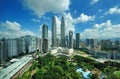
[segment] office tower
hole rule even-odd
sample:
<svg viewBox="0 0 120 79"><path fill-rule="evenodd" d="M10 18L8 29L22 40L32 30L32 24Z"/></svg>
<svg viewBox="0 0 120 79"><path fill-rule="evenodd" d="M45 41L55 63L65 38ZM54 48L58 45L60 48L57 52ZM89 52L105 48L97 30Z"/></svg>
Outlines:
<svg viewBox="0 0 120 79"><path fill-rule="evenodd" d="M66 39L66 47L70 46L69 45L69 38L67 34Z"/></svg>
<svg viewBox="0 0 120 79"><path fill-rule="evenodd" d="M37 38L37 49L40 53L42 50L42 39L41 38Z"/></svg>
<svg viewBox="0 0 120 79"><path fill-rule="evenodd" d="M69 31L69 48L73 48L73 32L71 31Z"/></svg>
<svg viewBox="0 0 120 79"><path fill-rule="evenodd" d="M92 48L96 48L97 44L97 40L95 39L86 39L86 46Z"/></svg>
<svg viewBox="0 0 120 79"><path fill-rule="evenodd" d="M86 39L86 46L89 47L90 45L91 44L90 39Z"/></svg>
<svg viewBox="0 0 120 79"><path fill-rule="evenodd" d="M48 51L48 39L43 39L42 42L42 49L43 53L47 53Z"/></svg>
<svg viewBox="0 0 120 79"><path fill-rule="evenodd" d="M78 33L76 33L76 48L80 48L80 34Z"/></svg>
<svg viewBox="0 0 120 79"><path fill-rule="evenodd" d="M4 42L0 41L0 65L1 63L4 59L3 58L3 51L4 53L3 49L4 51L3 47L3 43Z"/></svg>
<svg viewBox="0 0 120 79"><path fill-rule="evenodd" d="M42 38L44 39L48 39L48 27L45 23L42 27Z"/></svg>
<svg viewBox="0 0 120 79"><path fill-rule="evenodd" d="M109 38L108 40L101 40L101 47L110 48L112 47L112 42Z"/></svg>
<svg viewBox="0 0 120 79"><path fill-rule="evenodd" d="M42 50L45 54L48 50L48 26L44 24L42 28Z"/></svg>
<svg viewBox="0 0 120 79"><path fill-rule="evenodd" d="M37 51L37 38L33 36L28 35L26 36L25 37L26 47L26 51L27 53L31 53Z"/></svg>
<svg viewBox="0 0 120 79"><path fill-rule="evenodd" d="M65 40L65 21L63 16L62 15L61 24L61 47L65 47L66 46L65 43L66 45Z"/></svg>
<svg viewBox="0 0 120 79"><path fill-rule="evenodd" d="M96 39L91 39L91 48L96 48L97 44L97 43Z"/></svg>
<svg viewBox="0 0 120 79"><path fill-rule="evenodd" d="M56 20L55 16L53 16L52 23L52 47L57 47L57 38L56 25Z"/></svg>
<svg viewBox="0 0 120 79"><path fill-rule="evenodd" d="M76 41L77 40L73 39L73 48L77 47L76 46Z"/></svg>
<svg viewBox="0 0 120 79"><path fill-rule="evenodd" d="M15 39L7 39L7 49L8 57L13 58L11 57L17 56L17 40Z"/></svg>

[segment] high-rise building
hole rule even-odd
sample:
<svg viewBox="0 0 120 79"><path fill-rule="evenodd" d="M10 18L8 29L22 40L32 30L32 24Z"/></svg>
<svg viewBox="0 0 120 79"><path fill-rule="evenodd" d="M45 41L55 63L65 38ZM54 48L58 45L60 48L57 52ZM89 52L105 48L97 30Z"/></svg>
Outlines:
<svg viewBox="0 0 120 79"><path fill-rule="evenodd" d="M92 48L96 48L97 44L97 40L95 39L86 39L86 46Z"/></svg>
<svg viewBox="0 0 120 79"><path fill-rule="evenodd" d="M7 43L5 38L2 38L1 40L3 43L3 53L4 51L3 56L4 60L7 59L8 55L7 50Z"/></svg>
<svg viewBox="0 0 120 79"><path fill-rule="evenodd" d="M61 47L65 47L66 46L65 43L66 45L65 40L65 21L63 16L62 15L61 24Z"/></svg>
<svg viewBox="0 0 120 79"><path fill-rule="evenodd" d="M42 27L42 38L44 39L48 39L48 27L45 23Z"/></svg>
<svg viewBox="0 0 120 79"><path fill-rule="evenodd" d="M48 51L48 39L43 39L42 42L42 51L43 53L47 53Z"/></svg>
<svg viewBox="0 0 120 79"><path fill-rule="evenodd" d="M115 42L114 40L114 46L116 50L120 51L120 41L116 40Z"/></svg>
<svg viewBox="0 0 120 79"><path fill-rule="evenodd" d="M56 25L56 20L55 16L53 16L52 23L52 47L57 47L57 38Z"/></svg>
<svg viewBox="0 0 120 79"><path fill-rule="evenodd" d="M17 40L17 52L18 50L17 54L20 55L21 53L21 39L19 38L15 39Z"/></svg>
<svg viewBox="0 0 120 79"><path fill-rule="evenodd" d="M17 40L15 39L7 39L7 49L8 57L13 58L11 57L17 56Z"/></svg>
<svg viewBox="0 0 120 79"><path fill-rule="evenodd" d="M76 48L80 48L80 34L78 33L76 33Z"/></svg>
<svg viewBox="0 0 120 79"><path fill-rule="evenodd" d="M41 38L37 38L37 49L40 53L42 50L42 39Z"/></svg>
<svg viewBox="0 0 120 79"><path fill-rule="evenodd" d="M21 50L21 53L26 53L26 48L25 43L26 45L25 41L25 37L24 36L20 38L21 40L21 48L20 46Z"/></svg>
<svg viewBox="0 0 120 79"><path fill-rule="evenodd" d="M73 48L77 47L76 46L76 41L77 40L73 39Z"/></svg>
<svg viewBox="0 0 120 79"><path fill-rule="evenodd" d="M28 36L25 36L26 47L26 51L27 53L31 53L37 51L37 38L34 36L26 35Z"/></svg>
<svg viewBox="0 0 120 79"><path fill-rule="evenodd" d="M97 43L96 39L91 39L91 48L96 48L97 44Z"/></svg>
<svg viewBox="0 0 120 79"><path fill-rule="evenodd" d="M112 47L112 42L109 38L108 40L101 40L101 47L105 47L110 48Z"/></svg>
<svg viewBox="0 0 120 79"><path fill-rule="evenodd" d="M57 38L57 47L60 47L61 46L60 39Z"/></svg>
<svg viewBox="0 0 120 79"><path fill-rule="evenodd" d="M48 50L48 26L44 24L42 28L42 50L45 54Z"/></svg>
<svg viewBox="0 0 120 79"><path fill-rule="evenodd" d="M4 51L3 47L3 43L4 42L0 41L0 65L1 63L2 62L4 58L3 57L3 51L4 53L3 49Z"/></svg>
<svg viewBox="0 0 120 79"><path fill-rule="evenodd" d="M91 42L90 39L87 38L86 41L86 46L89 47L90 47Z"/></svg>
<svg viewBox="0 0 120 79"><path fill-rule="evenodd" d="M69 48L73 48L73 32L71 31L69 31Z"/></svg>
<svg viewBox="0 0 120 79"><path fill-rule="evenodd" d="M66 47L70 46L69 45L69 38L67 34L66 39Z"/></svg>
<svg viewBox="0 0 120 79"><path fill-rule="evenodd" d="M23 54L24 53L25 55L26 51L26 46L25 37L23 36L19 38L17 38L17 45L18 49L17 47L18 55L20 54Z"/></svg>

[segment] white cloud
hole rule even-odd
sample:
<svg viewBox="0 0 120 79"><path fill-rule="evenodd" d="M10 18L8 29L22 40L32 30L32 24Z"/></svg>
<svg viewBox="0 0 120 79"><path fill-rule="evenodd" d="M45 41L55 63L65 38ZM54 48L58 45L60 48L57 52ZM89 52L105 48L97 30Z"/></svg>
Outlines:
<svg viewBox="0 0 120 79"><path fill-rule="evenodd" d="M57 36L59 37L61 33L61 22L60 17L54 16L56 17L56 21L57 25L56 23L57 27Z"/></svg>
<svg viewBox="0 0 120 79"><path fill-rule="evenodd" d="M102 12L102 9L99 9L98 12Z"/></svg>
<svg viewBox="0 0 120 79"><path fill-rule="evenodd" d="M111 8L104 14L120 14L120 8L117 7L119 6L116 6Z"/></svg>
<svg viewBox="0 0 120 79"><path fill-rule="evenodd" d="M39 17L40 17L46 13L48 12L59 13L63 12L67 10L69 10L70 0L24 0L24 2L23 2L25 6L31 10Z"/></svg>
<svg viewBox="0 0 120 79"><path fill-rule="evenodd" d="M86 15L83 13L79 16L81 17L79 17L74 20L76 24L77 23L82 22L93 21L95 18L95 16L90 16Z"/></svg>
<svg viewBox="0 0 120 79"><path fill-rule="evenodd" d="M4 23L0 23L1 28L0 32L1 30L0 34L0 38L4 37L9 38L15 38L20 36L29 35L36 35L34 33L28 30L21 30L21 25L20 24L16 22L7 21ZM4 29L4 30L3 31L3 29Z"/></svg>
<svg viewBox="0 0 120 79"><path fill-rule="evenodd" d="M90 6L91 5L92 5L98 2L100 0L91 0Z"/></svg>
<svg viewBox="0 0 120 79"><path fill-rule="evenodd" d="M75 29L75 25L79 23L85 23L83 22L93 21L95 18L95 16L90 16L83 14L85 13L80 14L80 16L76 18L73 18L71 14L69 13L65 13L63 14L65 21L65 29L66 35L68 35L70 30L72 30L74 33ZM61 27L61 16L56 16L57 30L57 35L59 35L61 34L61 29L60 31ZM59 37L60 36L58 36L58 37Z"/></svg>
<svg viewBox="0 0 120 79"><path fill-rule="evenodd" d="M85 31L81 33L81 38L97 38L101 39L106 38L111 38L120 37L119 35L120 33L119 29L120 31L120 24L113 25L109 19L107 22L99 24L95 24L93 28L91 29L85 29Z"/></svg>
<svg viewBox="0 0 120 79"><path fill-rule="evenodd" d="M78 11L74 10L74 14L78 13L76 12Z"/></svg>
<svg viewBox="0 0 120 79"><path fill-rule="evenodd" d="M14 22L6 21L6 23L1 23L1 26L9 30L12 30L16 31L20 30L21 25L18 23Z"/></svg>
<svg viewBox="0 0 120 79"><path fill-rule="evenodd" d="M33 18L32 21L35 22L40 23L40 20L38 19Z"/></svg>

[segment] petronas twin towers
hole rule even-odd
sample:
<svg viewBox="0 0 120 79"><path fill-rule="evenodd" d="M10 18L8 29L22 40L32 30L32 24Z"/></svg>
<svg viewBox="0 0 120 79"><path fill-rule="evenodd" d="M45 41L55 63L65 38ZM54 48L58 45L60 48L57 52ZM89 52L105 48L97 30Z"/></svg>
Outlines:
<svg viewBox="0 0 120 79"><path fill-rule="evenodd" d="M55 16L53 16L52 25L52 47L57 47L57 37L56 24L56 20ZM61 24L61 45L60 43L61 47L66 47L65 36L65 21L63 16L62 15Z"/></svg>

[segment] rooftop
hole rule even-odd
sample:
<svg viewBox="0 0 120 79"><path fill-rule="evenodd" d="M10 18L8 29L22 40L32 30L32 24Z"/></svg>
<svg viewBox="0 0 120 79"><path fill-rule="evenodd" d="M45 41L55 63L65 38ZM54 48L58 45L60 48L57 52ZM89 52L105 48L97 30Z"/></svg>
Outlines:
<svg viewBox="0 0 120 79"><path fill-rule="evenodd" d="M9 66L0 70L0 79L9 79L17 72L26 64L31 60L32 60L32 57L29 56L25 56L21 58L20 57L19 61L17 61Z"/></svg>

